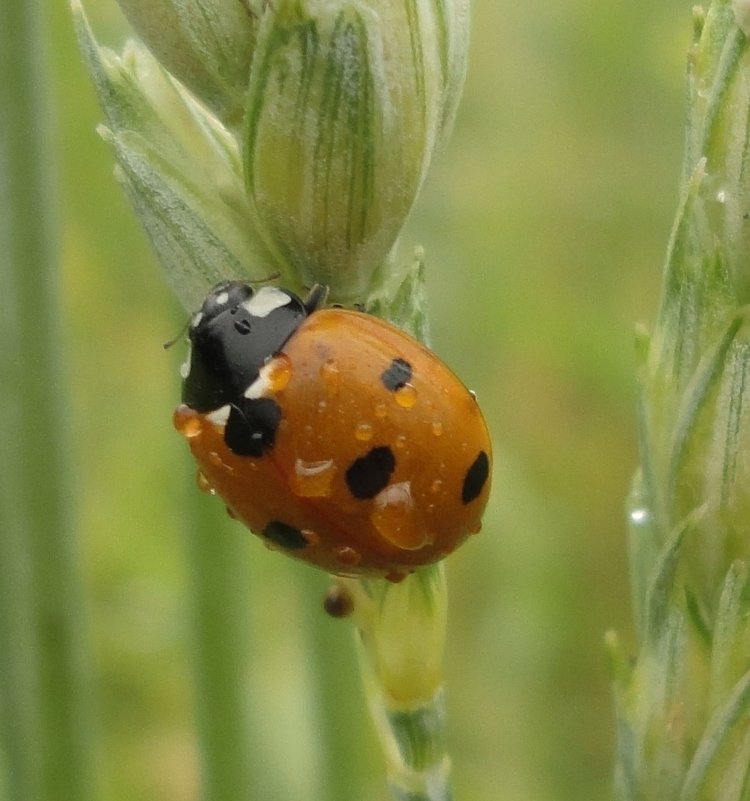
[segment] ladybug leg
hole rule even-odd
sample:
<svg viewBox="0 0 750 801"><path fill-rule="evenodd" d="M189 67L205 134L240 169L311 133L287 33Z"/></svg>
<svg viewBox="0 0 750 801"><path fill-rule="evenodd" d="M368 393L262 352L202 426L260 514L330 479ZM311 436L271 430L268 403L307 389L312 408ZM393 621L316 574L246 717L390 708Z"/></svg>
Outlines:
<svg viewBox="0 0 750 801"><path fill-rule="evenodd" d="M310 290L306 298L303 302L304 307L308 314L312 313L321 307L325 302L328 295L328 287L318 284L314 284Z"/></svg>

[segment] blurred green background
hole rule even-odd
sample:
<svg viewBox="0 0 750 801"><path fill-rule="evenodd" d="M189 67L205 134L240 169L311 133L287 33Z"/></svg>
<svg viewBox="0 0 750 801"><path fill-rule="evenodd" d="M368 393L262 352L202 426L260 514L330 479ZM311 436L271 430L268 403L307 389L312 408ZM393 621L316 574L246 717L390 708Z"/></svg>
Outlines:
<svg viewBox="0 0 750 801"><path fill-rule="evenodd" d="M478 393L494 433L497 463L494 494L482 534L449 560L450 630L446 667L456 798L468 801L574 801L610 798L614 729L603 634L614 626L633 649L623 505L637 457L634 416L633 324L654 319L661 265L675 204L682 151L683 82L692 0L576 0L518 3L475 0L470 71L453 139L434 167L403 238L405 259L415 243L426 246L434 347ZM48 0L49 63L54 94L67 361L74 430L76 496L98 717L99 797L105 801L193 801L200 796L192 665L193 613L185 517L196 505L189 457L169 418L178 397L179 346L163 351L185 321L112 174L112 156L94 131L101 117L75 44L65 1ZM326 620L319 607L326 577L270 553L238 526L226 523L219 502L201 498L215 535L229 549L237 569L227 612L248 635L243 664L251 724L247 771L257 800L384 801L382 763L358 685L349 623ZM87 0L100 40L119 48L127 31L113 0Z"/></svg>

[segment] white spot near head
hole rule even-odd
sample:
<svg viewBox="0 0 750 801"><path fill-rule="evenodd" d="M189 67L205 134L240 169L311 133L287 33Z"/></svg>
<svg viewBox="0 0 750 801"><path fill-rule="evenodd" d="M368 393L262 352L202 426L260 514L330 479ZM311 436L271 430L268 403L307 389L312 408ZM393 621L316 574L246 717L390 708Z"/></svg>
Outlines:
<svg viewBox="0 0 750 801"><path fill-rule="evenodd" d="M271 361L260 368L258 376L248 387L243 394L247 399L255 399L267 396L271 390L271 375L273 371L273 361Z"/></svg>
<svg viewBox="0 0 750 801"><path fill-rule="evenodd" d="M188 378L190 371L190 360L189 358L179 367L179 373L182 379L185 380Z"/></svg>
<svg viewBox="0 0 750 801"><path fill-rule="evenodd" d="M223 427L226 425L231 409L229 403L207 414L206 419L215 426L219 427Z"/></svg>
<svg viewBox="0 0 750 801"><path fill-rule="evenodd" d="M290 303L290 298L288 294L282 290L275 287L265 287L243 302L242 306L252 315L259 318L263 318L267 316L276 309L281 307Z"/></svg>
<svg viewBox="0 0 750 801"><path fill-rule="evenodd" d="M193 317L190 323L190 328L197 328L202 320L204 316L203 311L198 311Z"/></svg>
<svg viewBox="0 0 750 801"><path fill-rule="evenodd" d="M229 294L227 291L222 291L216 296L214 300L217 305L223 305L227 303L229 299Z"/></svg>

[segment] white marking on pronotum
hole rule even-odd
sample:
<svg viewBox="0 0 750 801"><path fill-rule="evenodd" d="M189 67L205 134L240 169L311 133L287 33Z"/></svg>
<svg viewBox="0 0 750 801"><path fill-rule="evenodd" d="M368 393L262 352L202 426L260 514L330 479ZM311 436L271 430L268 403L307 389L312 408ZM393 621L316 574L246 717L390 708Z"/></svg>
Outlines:
<svg viewBox="0 0 750 801"><path fill-rule="evenodd" d="M188 378L190 371L190 360L189 358L179 367L179 373L182 379L185 380Z"/></svg>
<svg viewBox="0 0 750 801"><path fill-rule="evenodd" d="M231 409L229 403L207 414L206 419L214 425L218 427L222 427L226 425Z"/></svg>
<svg viewBox="0 0 750 801"><path fill-rule="evenodd" d="M264 287L255 294L243 302L242 306L252 315L259 318L263 318L267 316L276 309L288 304L290 301L290 297L286 292L274 287Z"/></svg>
<svg viewBox="0 0 750 801"><path fill-rule="evenodd" d="M269 393L271 386L270 375L273 370L273 359L259 369L258 376L248 387L243 394L247 399L255 399L264 397Z"/></svg>
<svg viewBox="0 0 750 801"><path fill-rule="evenodd" d="M199 311L193 316L190 324L191 328L197 328L202 320L204 316L203 312Z"/></svg>
<svg viewBox="0 0 750 801"><path fill-rule="evenodd" d="M215 302L219 305L223 305L227 303L229 299L229 293L226 291L221 291L215 298Z"/></svg>

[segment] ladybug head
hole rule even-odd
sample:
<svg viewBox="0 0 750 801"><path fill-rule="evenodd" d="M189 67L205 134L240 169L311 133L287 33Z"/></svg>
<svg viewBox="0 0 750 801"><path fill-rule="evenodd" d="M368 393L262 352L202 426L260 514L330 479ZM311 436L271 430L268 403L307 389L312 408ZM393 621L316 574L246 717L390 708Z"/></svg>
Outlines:
<svg viewBox="0 0 750 801"><path fill-rule="evenodd" d="M257 378L260 369L269 358L278 352L311 310L301 299L289 291L274 287L264 287L255 292L249 285L238 281L226 281L215 286L205 299L200 310L193 316L188 329L191 353L183 385L182 401L198 412L213 411L227 404L237 401Z"/></svg>
<svg viewBox="0 0 750 801"><path fill-rule="evenodd" d="M253 295L254 291L248 284L238 281L224 281L215 285L206 297L199 312L195 314L190 324L190 330L205 325L228 308L235 308Z"/></svg>

